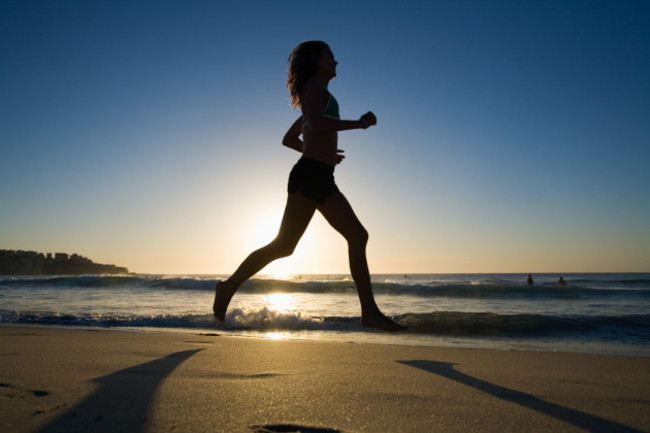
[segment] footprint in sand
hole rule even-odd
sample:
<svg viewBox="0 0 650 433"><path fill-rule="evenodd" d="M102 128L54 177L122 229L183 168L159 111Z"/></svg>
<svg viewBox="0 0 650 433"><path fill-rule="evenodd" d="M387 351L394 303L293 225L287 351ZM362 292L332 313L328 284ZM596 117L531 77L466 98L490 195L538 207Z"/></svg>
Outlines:
<svg viewBox="0 0 650 433"><path fill-rule="evenodd" d="M340 430L327 428L317 427L312 427L289 424L276 424L274 425L266 425L252 426L251 428L254 433L344 433Z"/></svg>
<svg viewBox="0 0 650 433"><path fill-rule="evenodd" d="M18 388L6 383L0 383L0 396L8 398L22 398L31 396L42 397L50 395L50 392L41 390L26 390Z"/></svg>

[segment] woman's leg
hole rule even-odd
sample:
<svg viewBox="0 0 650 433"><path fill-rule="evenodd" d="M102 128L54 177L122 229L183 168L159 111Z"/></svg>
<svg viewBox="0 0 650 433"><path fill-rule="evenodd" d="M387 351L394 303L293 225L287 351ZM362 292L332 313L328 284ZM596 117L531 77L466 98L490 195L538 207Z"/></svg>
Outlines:
<svg viewBox="0 0 650 433"><path fill-rule="evenodd" d="M317 203L306 198L300 193L289 194L280 228L277 237L267 245L253 252L245 259L234 273L226 280L217 284L215 290L215 299L213 307L214 316L219 320L223 321L229 303L232 297L241 284L274 260L291 255L307 227L316 210Z"/></svg>
<svg viewBox="0 0 650 433"><path fill-rule="evenodd" d="M366 256L366 246L368 239L368 233L357 217L348 201L342 193L338 192L329 195L325 201L318 209L333 228L343 235L348 243L349 261L351 273L357 289L361 306L361 325L392 331L405 330L406 328L394 322L381 313L374 299Z"/></svg>

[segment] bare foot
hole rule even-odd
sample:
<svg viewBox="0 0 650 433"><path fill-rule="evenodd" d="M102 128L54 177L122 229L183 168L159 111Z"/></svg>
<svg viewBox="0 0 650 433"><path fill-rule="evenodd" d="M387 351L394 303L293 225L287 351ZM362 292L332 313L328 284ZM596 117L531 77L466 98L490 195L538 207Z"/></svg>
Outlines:
<svg viewBox="0 0 650 433"><path fill-rule="evenodd" d="M230 301L232 297L236 291L236 288L234 288L226 281L221 281L216 284L215 289L215 298L213 306L213 311L215 318L219 321L223 322L225 319L225 315Z"/></svg>
<svg viewBox="0 0 650 433"><path fill-rule="evenodd" d="M391 332L400 331L404 331L408 329L408 327L399 324L393 321L380 312L378 312L371 314L362 315L361 321L361 325L363 326L375 328Z"/></svg>

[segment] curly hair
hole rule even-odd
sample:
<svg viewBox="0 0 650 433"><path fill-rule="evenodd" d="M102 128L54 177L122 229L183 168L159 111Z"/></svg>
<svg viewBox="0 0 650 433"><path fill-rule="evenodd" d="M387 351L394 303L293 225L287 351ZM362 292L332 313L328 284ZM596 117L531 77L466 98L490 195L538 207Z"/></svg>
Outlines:
<svg viewBox="0 0 650 433"><path fill-rule="evenodd" d="M286 85L290 92L291 105L295 108L301 108L301 95L306 82L317 74L317 58L321 55L324 48L330 49L326 42L318 41L306 41L296 46L290 55L287 62L289 66Z"/></svg>

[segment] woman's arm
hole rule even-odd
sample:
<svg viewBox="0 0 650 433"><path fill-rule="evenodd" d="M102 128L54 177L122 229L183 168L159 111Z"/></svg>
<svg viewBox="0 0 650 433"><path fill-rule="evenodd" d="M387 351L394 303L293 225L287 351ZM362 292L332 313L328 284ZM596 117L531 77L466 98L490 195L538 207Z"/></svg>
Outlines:
<svg viewBox="0 0 650 433"><path fill-rule="evenodd" d="M302 132L303 121L301 115L291 126L285 135L282 141L283 145L302 153L303 151L303 141L299 138Z"/></svg>
<svg viewBox="0 0 650 433"><path fill-rule="evenodd" d="M315 78L308 81L303 92L303 96L301 99L301 104L305 121L314 132L325 131L341 131L355 129L365 129L377 123L375 115L371 112L366 113L358 120L342 120L323 115L323 102L326 90L325 87L320 79Z"/></svg>

